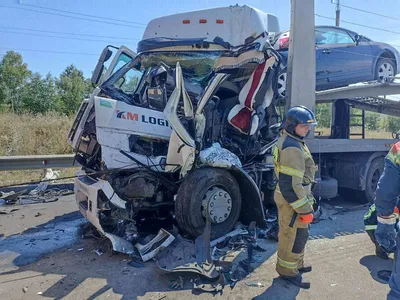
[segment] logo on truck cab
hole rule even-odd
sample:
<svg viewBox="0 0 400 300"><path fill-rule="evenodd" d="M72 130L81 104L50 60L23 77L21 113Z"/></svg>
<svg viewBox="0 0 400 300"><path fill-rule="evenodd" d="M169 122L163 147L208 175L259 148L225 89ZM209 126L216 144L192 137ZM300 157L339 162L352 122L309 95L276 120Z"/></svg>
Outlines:
<svg viewBox="0 0 400 300"><path fill-rule="evenodd" d="M143 114L141 114L129 112L124 111L116 110L117 118L127 120L149 124L151 124L166 127L170 127L168 121L162 118L158 118L151 116L147 116Z"/></svg>

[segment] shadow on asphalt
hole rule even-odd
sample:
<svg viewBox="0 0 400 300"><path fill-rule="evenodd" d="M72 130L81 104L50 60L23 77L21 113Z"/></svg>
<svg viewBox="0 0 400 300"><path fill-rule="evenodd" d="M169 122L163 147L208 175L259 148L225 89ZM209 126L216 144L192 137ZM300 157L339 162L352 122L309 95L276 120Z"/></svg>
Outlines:
<svg viewBox="0 0 400 300"><path fill-rule="evenodd" d="M296 299L297 294L298 295L300 288L293 285L278 277L279 278L274 278L272 283L270 287L268 287L266 291L260 295L256 297L255 297L251 300L264 300L268 299L281 300L292 300Z"/></svg>
<svg viewBox="0 0 400 300"><path fill-rule="evenodd" d="M394 262L395 261L391 258L390 258L386 260L378 257L374 255L367 255L369 256L365 256L360 259L360 264L368 268L369 271L372 278L376 281L380 283L387 283L378 278L377 273L382 270L392 270Z"/></svg>

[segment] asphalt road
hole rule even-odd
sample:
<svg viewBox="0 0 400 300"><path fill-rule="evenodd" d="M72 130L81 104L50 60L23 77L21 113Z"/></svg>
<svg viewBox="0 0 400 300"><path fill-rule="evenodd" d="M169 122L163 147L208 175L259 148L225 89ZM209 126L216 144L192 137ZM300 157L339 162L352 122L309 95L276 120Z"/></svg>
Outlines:
<svg viewBox="0 0 400 300"><path fill-rule="evenodd" d="M171 290L169 286L172 280L176 279L178 275L166 274L157 268L154 262L146 263L145 268L135 268L128 265L129 257L121 254L113 255L107 250L105 241L94 239L81 239L78 229L86 222L77 211L73 196L69 196L52 203L16 206L19 210L5 214L0 214L0 299L184 299L294 299L386 299L388 285L381 282L375 277L378 270L391 269L392 259L385 261L374 256L374 249L363 228L362 219L367 207L339 214L312 226L311 237L306 249L306 260L313 265L313 271L305 276L311 281L311 290L301 290L278 279L275 270L277 244L269 241L260 242L268 251L262 254L262 263L256 264L255 269L250 276L237 283L233 290L228 286L219 294L192 292L191 275L184 274L184 288L180 290ZM262 287L247 286L247 282L261 282ZM93 251L101 247L105 254L99 256Z"/></svg>

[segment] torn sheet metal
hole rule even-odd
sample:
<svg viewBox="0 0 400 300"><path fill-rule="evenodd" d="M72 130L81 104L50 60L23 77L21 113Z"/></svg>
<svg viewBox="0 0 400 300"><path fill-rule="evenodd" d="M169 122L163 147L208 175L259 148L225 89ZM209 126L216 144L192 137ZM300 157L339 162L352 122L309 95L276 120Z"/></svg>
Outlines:
<svg viewBox="0 0 400 300"><path fill-rule="evenodd" d="M238 226L236 229L212 241L211 240L210 246L213 247L217 245L218 243L223 242L226 238L231 237L238 235L246 235L250 233L245 229L241 227L243 226Z"/></svg>
<svg viewBox="0 0 400 300"><path fill-rule="evenodd" d="M218 167L228 169L234 166L241 168L242 166L240 159L234 154L228 150L224 148L223 149L219 143L214 143L212 146L200 152L200 162L206 165L213 167Z"/></svg>
<svg viewBox="0 0 400 300"><path fill-rule="evenodd" d="M175 237L167 231L164 229L160 229L160 230L156 237L154 238L148 243L144 245L137 243L135 246L139 252L140 255L143 261L145 262L155 257L159 252L167 247L174 241Z"/></svg>
<svg viewBox="0 0 400 300"><path fill-rule="evenodd" d="M112 245L114 251L124 253L129 255L134 253L136 251L135 250L132 244L126 240L113 234L104 232L104 235L111 241Z"/></svg>
<svg viewBox="0 0 400 300"><path fill-rule="evenodd" d="M181 123L177 114L177 108L183 92L185 93L184 87L182 86L183 82L182 72L179 61L176 66L176 86L169 99L165 107L163 112L173 128L176 132L176 133L185 144L191 147L195 148L195 142L193 138Z"/></svg>
<svg viewBox="0 0 400 300"><path fill-rule="evenodd" d="M157 259L157 265L160 269L164 271L173 273L178 272L189 272L204 276L208 278L214 279L218 277L219 273L218 268L212 263L206 263L198 264L196 256L196 249L195 245L192 241L185 239L178 235L173 243L167 248L163 251L158 254Z"/></svg>

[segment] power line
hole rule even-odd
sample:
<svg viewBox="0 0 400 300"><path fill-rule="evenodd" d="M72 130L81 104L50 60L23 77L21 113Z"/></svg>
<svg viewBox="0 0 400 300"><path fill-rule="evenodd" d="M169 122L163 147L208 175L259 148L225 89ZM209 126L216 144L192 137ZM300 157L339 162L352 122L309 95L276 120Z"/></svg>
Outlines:
<svg viewBox="0 0 400 300"><path fill-rule="evenodd" d="M6 49L14 51L19 51L38 52L49 53L62 54L66 54L79 55L98 56L101 54L97 53L98 54L90 53L74 52L60 51L42 50L29 49L15 48L4 47L0 47L0 49Z"/></svg>
<svg viewBox="0 0 400 300"><path fill-rule="evenodd" d="M365 10L354 7L349 6L341 4L339 4L343 7L354 10L370 14L386 18L398 21L400 21L400 19L398 18L396 18L389 16L377 13Z"/></svg>
<svg viewBox="0 0 400 300"><path fill-rule="evenodd" d="M55 11L59 12L63 12L76 15L85 16L95 18L106 19L119 22L128 23L147 26L147 24L136 22L118 19L108 18L110 17L104 17L87 14L80 13L67 11L58 9L43 7L44 6L39 6L27 4L21 4L20 2L20 5L31 7L38 8Z"/></svg>
<svg viewBox="0 0 400 300"><path fill-rule="evenodd" d="M48 35L32 33L17 32L13 32L4 30L0 30L0 32L8 33L13 34L19 34L31 36L37 36L53 38L64 39L77 40L81 41L98 42L107 43L107 44L111 43L110 41L100 40L87 39L71 37L65 37ZM118 42L122 44L125 42ZM117 43L117 41L114 41L114 43Z"/></svg>
<svg viewBox="0 0 400 300"><path fill-rule="evenodd" d="M124 40L137 41L141 39L134 39L122 37L116 37L97 35L84 34L76 33L65 32L53 31L39 30L35 29L21 28L16 27L0 26L0 28L6 29L19 30L29 31L46 33L57 34L70 35L79 36L94 37L98 38L102 38L119 39Z"/></svg>
<svg viewBox="0 0 400 300"><path fill-rule="evenodd" d="M396 34L400 34L400 32L398 32L382 28L370 26L357 23L341 20L341 22L354 25L363 27L367 28L372 29L383 31ZM321 18L323 18L333 20L335 20L335 18L331 18L331 17L324 16L317 14L314 15Z"/></svg>
<svg viewBox="0 0 400 300"><path fill-rule="evenodd" d="M87 21L95 22L103 24L109 24L118 26L129 27L139 29L145 29L142 27L132 25L122 24L112 22L108 22L104 20L103 21L97 20L92 20L90 19L73 16L70 16L62 14L47 12L38 10L28 9L30 8L16 7L0 5L0 7L5 8L18 9L20 10L31 11L39 13L47 14L52 15L59 16Z"/></svg>

